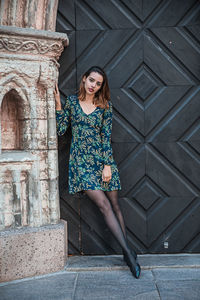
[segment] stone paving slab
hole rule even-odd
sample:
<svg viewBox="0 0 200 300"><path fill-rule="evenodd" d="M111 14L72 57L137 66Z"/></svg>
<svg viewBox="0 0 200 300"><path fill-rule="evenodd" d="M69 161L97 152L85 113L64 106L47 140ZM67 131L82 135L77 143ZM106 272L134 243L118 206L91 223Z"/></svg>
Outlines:
<svg viewBox="0 0 200 300"><path fill-rule="evenodd" d="M140 279L135 279L130 271L120 270L106 272L105 271L87 272L79 272L74 298L76 300L106 300L110 299L121 300L123 299L130 300L136 299L141 300L145 300L160 299L157 289L153 281L153 277L151 271L144 271Z"/></svg>
<svg viewBox="0 0 200 300"><path fill-rule="evenodd" d="M200 268L164 268L162 269L152 269L152 273L155 279L155 282L159 291L160 296L162 300L200 300Z"/></svg>
<svg viewBox="0 0 200 300"><path fill-rule="evenodd" d="M99 299L106 300L111 299L120 300L124 299L129 300L135 299L144 300L160 299L157 289L153 281L152 271L143 271L140 279L135 279L130 271L120 270L114 271L96 271L88 272L90 271L76 273L68 272L61 274L56 274L52 275L47 278L38 278L21 281L19 280L9 284L0 287L0 300L45 300L49 299L62 300L94 300Z"/></svg>
<svg viewBox="0 0 200 300"><path fill-rule="evenodd" d="M0 299L3 300L69 300L73 299L75 284L78 274L74 273L66 273L60 274L54 273L54 275L45 277L46 276L41 276L40 278L36 278L23 280L17 280L3 286L1 283L0 290Z"/></svg>
<svg viewBox="0 0 200 300"><path fill-rule="evenodd" d="M152 270L153 275L156 280L199 280L200 282L200 268L165 268L161 269L156 269ZM199 298L200 300L200 297Z"/></svg>
<svg viewBox="0 0 200 300"><path fill-rule="evenodd" d="M159 290L161 300L199 300L200 298L200 280L196 281L192 280L180 280L182 281L177 280L171 281L173 280L167 281L163 280L165 281L159 281L157 282L157 286Z"/></svg>
<svg viewBox="0 0 200 300"><path fill-rule="evenodd" d="M0 285L0 300L7 300L74 300L120 300L124 299L129 300L193 300L199 300L200 290L200 286L199 269L192 268L176 269L164 268L166 269L143 270L141 276L138 280L133 277L130 271L123 270L105 271L93 271L71 272L66 271L45 276L41 276L36 278L31 278L23 280L16 280L12 282L6 283Z"/></svg>

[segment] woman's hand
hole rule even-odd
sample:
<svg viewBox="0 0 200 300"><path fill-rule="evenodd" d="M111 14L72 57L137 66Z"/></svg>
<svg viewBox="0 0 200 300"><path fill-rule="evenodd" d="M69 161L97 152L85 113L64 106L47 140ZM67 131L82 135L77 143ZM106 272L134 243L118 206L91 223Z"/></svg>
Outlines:
<svg viewBox="0 0 200 300"><path fill-rule="evenodd" d="M102 173L102 180L106 182L110 181L110 180L112 176L111 170L111 166L107 165L105 165L103 170Z"/></svg>
<svg viewBox="0 0 200 300"><path fill-rule="evenodd" d="M56 110L62 110L61 102L60 99L60 95L57 83L56 82L55 91L54 89L55 102Z"/></svg>

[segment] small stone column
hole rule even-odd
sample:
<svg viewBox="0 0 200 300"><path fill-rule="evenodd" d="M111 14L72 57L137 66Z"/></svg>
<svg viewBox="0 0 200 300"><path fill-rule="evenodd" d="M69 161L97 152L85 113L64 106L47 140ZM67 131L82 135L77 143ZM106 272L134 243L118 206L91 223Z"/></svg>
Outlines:
<svg viewBox="0 0 200 300"><path fill-rule="evenodd" d="M57 1L27 1L23 11L22 1L4 1L1 9L0 44L0 267L0 282L57 271L64 267L67 256L67 231L66 222L60 220L58 181L57 139L56 132L54 88L58 78L58 69L59 65L57 61L68 42L67 35L41 29L52 29L55 25ZM46 4L41 6L33 6L34 2ZM34 11L34 7L37 7L38 13ZM33 27L37 28L23 28L21 27Z"/></svg>

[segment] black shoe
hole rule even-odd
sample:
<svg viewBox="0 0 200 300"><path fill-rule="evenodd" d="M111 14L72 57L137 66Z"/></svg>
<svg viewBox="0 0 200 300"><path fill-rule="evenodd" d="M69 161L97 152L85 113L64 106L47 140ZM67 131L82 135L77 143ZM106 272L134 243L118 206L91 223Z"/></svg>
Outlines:
<svg viewBox="0 0 200 300"><path fill-rule="evenodd" d="M135 258L132 252L128 255L127 253L124 253L124 259L129 267L130 269L130 270L135 277L136 278L138 279L140 277L141 269L139 264L137 263Z"/></svg>

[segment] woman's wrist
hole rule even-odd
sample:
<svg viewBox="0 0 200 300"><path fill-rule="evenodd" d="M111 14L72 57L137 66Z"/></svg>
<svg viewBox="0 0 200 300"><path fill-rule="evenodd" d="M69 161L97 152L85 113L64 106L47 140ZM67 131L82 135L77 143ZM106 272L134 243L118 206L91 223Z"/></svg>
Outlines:
<svg viewBox="0 0 200 300"><path fill-rule="evenodd" d="M109 165L104 165L104 168L108 168L112 166Z"/></svg>

